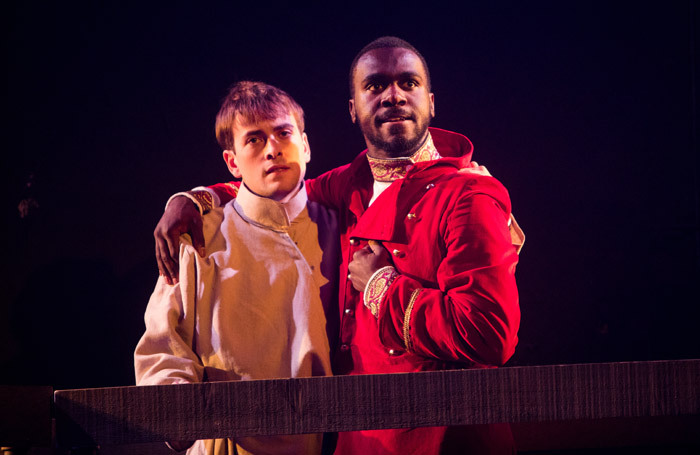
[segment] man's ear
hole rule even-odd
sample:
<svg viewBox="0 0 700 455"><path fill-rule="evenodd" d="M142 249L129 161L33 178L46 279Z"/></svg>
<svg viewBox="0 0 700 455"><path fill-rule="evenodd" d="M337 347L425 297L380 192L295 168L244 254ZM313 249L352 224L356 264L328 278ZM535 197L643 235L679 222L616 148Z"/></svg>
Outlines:
<svg viewBox="0 0 700 455"><path fill-rule="evenodd" d="M302 133L302 137L304 146L303 154L305 161L305 163L309 163L311 154L310 151L310 146L308 140L308 139L306 132Z"/></svg>
<svg viewBox="0 0 700 455"><path fill-rule="evenodd" d="M356 113L353 99L349 99L349 112L351 117L352 123L356 123Z"/></svg>
<svg viewBox="0 0 700 455"><path fill-rule="evenodd" d="M435 108L434 99L434 95L432 92L429 94L430 102L430 108L431 118L434 118L435 116Z"/></svg>
<svg viewBox="0 0 700 455"><path fill-rule="evenodd" d="M231 174L236 178L242 178L241 172L236 163L236 156L234 150L223 150L223 157Z"/></svg>

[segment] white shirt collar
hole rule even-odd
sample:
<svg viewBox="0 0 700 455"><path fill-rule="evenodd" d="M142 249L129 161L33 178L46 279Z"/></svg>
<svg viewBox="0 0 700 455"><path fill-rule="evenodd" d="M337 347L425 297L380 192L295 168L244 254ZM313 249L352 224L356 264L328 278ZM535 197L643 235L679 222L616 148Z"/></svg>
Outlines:
<svg viewBox="0 0 700 455"><path fill-rule="evenodd" d="M295 195L284 203L256 195L243 184L240 187L234 203L234 208L239 214L243 218L252 223L275 230L282 231L286 230L294 219L303 211L306 206L307 200L307 193L302 181L301 187Z"/></svg>

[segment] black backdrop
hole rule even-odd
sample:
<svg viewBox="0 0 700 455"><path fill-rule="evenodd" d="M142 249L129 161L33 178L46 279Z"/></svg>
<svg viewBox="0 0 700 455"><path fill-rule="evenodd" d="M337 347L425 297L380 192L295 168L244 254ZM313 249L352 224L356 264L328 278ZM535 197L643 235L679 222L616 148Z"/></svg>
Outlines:
<svg viewBox="0 0 700 455"><path fill-rule="evenodd" d="M312 152L310 177L348 161L364 147L362 137L347 115L347 70L359 48L380 35L397 35L413 43L426 57L432 74L437 114L433 125L467 134L475 144L475 157L509 188L516 216L528 236L517 273L523 314L519 348L509 365L688 358L700 356L697 326L699 295L698 179L696 61L698 11L693 1L639 2L466 2L458 7L427 3L362 3L328 6L215 3L174 2L132 5L121 2L26 2L14 0L2 8L5 94L3 215L5 227L0 316L0 361L4 383L47 384L60 389L133 384L132 351L143 329L142 315L157 275L151 234L170 193L229 179L213 134L213 120L228 85L239 79L260 79L288 90L305 109Z"/></svg>

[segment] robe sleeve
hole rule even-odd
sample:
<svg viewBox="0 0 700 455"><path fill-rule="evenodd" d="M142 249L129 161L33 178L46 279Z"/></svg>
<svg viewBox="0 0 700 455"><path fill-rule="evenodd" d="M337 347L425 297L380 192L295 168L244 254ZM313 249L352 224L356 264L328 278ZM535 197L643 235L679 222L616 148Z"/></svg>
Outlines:
<svg viewBox="0 0 700 455"><path fill-rule="evenodd" d="M196 277L194 250L189 244L181 244L180 255L180 281L175 285L168 285L160 276L147 306L144 318L146 329L135 350L134 357L134 366L137 385L158 385L199 382L203 380L204 369L200 359L193 350L193 346L196 320L195 307Z"/></svg>
<svg viewBox="0 0 700 455"><path fill-rule="evenodd" d="M498 366L504 364L512 355L516 346L520 315L514 272L518 259L516 250L512 245L508 225L509 214L506 208L495 199L485 194L475 194L458 200L446 218L441 233L446 252L437 269L437 288L424 287L420 282L405 275L398 276L391 284L381 302L378 322L381 342L390 348L405 349L420 355L444 360L483 366Z"/></svg>

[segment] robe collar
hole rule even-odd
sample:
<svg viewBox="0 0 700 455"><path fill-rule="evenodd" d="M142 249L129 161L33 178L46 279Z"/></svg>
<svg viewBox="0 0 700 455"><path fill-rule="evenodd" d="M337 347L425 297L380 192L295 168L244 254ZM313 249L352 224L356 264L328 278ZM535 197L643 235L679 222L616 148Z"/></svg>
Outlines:
<svg viewBox="0 0 700 455"><path fill-rule="evenodd" d="M307 200L307 192L302 182L301 187L298 191L292 198L285 202L279 202L272 199L259 196L250 191L245 184L241 184L236 198L234 202L234 207L241 217L253 224L277 231L286 231L289 227L294 219L298 217L306 206Z"/></svg>

